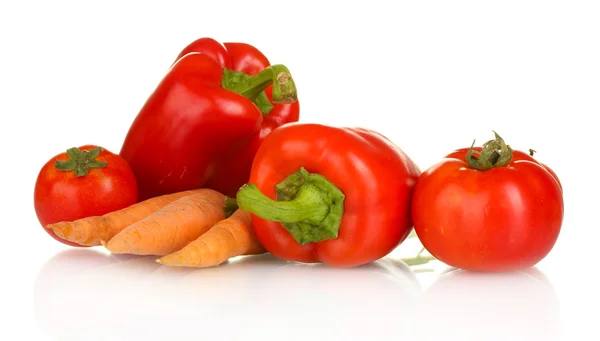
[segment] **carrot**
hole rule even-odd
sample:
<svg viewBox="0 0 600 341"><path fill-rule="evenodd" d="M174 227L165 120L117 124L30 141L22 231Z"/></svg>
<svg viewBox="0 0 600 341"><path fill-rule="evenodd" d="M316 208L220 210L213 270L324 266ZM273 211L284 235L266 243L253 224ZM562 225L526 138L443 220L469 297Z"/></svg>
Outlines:
<svg viewBox="0 0 600 341"><path fill-rule="evenodd" d="M224 206L225 196L219 192L206 188L192 195L182 197L170 203L143 219L127 227L117 234L107 242L100 241L112 253L120 253L140 255L165 255L177 251L198 237L219 221L225 218Z"/></svg>
<svg viewBox="0 0 600 341"><path fill-rule="evenodd" d="M97 246L101 245L101 240L109 240L126 227L150 215L166 205L182 197L188 196L199 192L199 190L189 190L150 198L119 210L111 212L101 216L95 216L87 217L73 221L65 221L47 225L46 228L53 230L56 235L66 240L86 246Z"/></svg>
<svg viewBox="0 0 600 341"><path fill-rule="evenodd" d="M206 268L218 265L233 257L244 255L261 254L266 252L258 240L253 229L250 213L238 209L229 217L219 222L212 227L205 233L178 251L157 259L157 262L169 266L192 267Z"/></svg>

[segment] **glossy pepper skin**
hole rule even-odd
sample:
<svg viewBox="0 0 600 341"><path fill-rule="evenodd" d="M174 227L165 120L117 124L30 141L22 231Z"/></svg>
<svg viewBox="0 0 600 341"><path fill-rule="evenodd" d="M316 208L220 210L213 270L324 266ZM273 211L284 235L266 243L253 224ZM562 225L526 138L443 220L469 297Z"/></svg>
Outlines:
<svg viewBox="0 0 600 341"><path fill-rule="evenodd" d="M298 121L300 116L300 105L297 99L290 103L272 103L272 84L265 89L265 93L271 104L262 110L263 114L262 124L259 130L253 134L249 141L238 145L236 149L222 155L215 167L214 175L207 180L205 186L215 189L229 196L234 196L239 188L248 181L251 167L256 151L267 135L280 126L287 123ZM213 59L223 68L240 72L253 76L271 65L267 57L255 47L247 43L233 42L226 42L222 44L211 38L206 37L195 40L182 50L177 58L178 59L191 52L197 52L209 55Z"/></svg>
<svg viewBox="0 0 600 341"><path fill-rule="evenodd" d="M375 131L359 128L341 128L309 123L293 123L279 128L271 133L260 146L254 160L249 182L238 191L236 198L239 208L251 212L256 233L261 242L270 253L283 260L312 263L321 262L338 267L352 267L372 262L385 256L406 239L412 229L411 200L413 190L421 171L409 156L385 137Z"/></svg>
<svg viewBox="0 0 600 341"><path fill-rule="evenodd" d="M269 114L278 106L283 106L278 110L284 114L288 111L292 112L296 98L296 89L288 70L282 65L265 65L263 60L257 57L260 62L250 62L247 54L224 54L217 48L222 46L216 42L216 49L197 52L187 52L177 59L137 115L128 132L119 154L129 163L138 181L139 201L160 195L202 187L209 187L224 193L232 193L247 181L243 174L249 174L253 155L251 147L257 143L262 131L271 126L265 123L267 116L263 112L272 107ZM237 70L230 70L227 66L238 66ZM299 115L291 113L291 120ZM265 90L269 90L268 100ZM251 76L243 71L252 72ZM281 74L287 75L282 80Z"/></svg>

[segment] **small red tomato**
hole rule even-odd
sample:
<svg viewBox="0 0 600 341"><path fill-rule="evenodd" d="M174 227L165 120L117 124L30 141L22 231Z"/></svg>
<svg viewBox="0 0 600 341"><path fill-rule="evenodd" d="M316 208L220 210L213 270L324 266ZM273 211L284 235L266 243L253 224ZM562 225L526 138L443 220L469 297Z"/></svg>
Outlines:
<svg viewBox="0 0 600 341"><path fill-rule="evenodd" d="M551 251L558 237L562 225L564 210L562 186L554 171L524 152L512 149L496 133L496 138L487 142L481 147L459 149L448 155L438 163L423 172L417 183L413 196L412 211L415 232L426 249L435 257L448 265L466 270L491 272L521 270L535 265Z"/></svg>
<svg viewBox="0 0 600 341"><path fill-rule="evenodd" d="M133 172L125 160L121 157L100 147L92 145L85 145L78 148L71 148L49 160L41 169L36 180L34 192L34 205L37 217L42 226L62 221L71 221L86 217L103 215L109 212L124 208L137 202L137 183ZM53 238L67 245L76 246L82 246L65 240L55 235L50 229L44 228Z"/></svg>

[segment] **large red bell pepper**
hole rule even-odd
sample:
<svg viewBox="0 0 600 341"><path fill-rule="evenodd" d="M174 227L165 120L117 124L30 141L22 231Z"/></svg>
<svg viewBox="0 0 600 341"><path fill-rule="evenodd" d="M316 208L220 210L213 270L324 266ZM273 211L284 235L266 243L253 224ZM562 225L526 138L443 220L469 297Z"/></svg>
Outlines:
<svg viewBox="0 0 600 341"><path fill-rule="evenodd" d="M275 103L266 99L272 99L272 85L269 85L256 101L263 114L263 118L260 130L255 133L248 143L240 144L237 149L222 155L214 171L214 175L207 180L204 186L212 188L230 196L234 196L238 189L248 181L252 162L258 148L266 136L275 129L284 124L298 121L300 113L298 98L286 100L281 98ZM255 47L247 43L235 42L226 42L222 44L211 38L205 37L195 40L182 50L177 58L178 59L191 52L198 52L206 54L218 62L221 67L249 75L256 75L271 64L265 55Z"/></svg>
<svg viewBox="0 0 600 341"><path fill-rule="evenodd" d="M287 68L282 65L270 65L264 56L250 45L238 43L228 50L212 39L204 39L200 45L190 45L194 51L184 51L177 59L140 111L131 126L123 143L120 154L130 165L138 181L139 200L174 192L202 187L212 188L225 194L234 195L237 189L247 182L254 154L265 135L278 125L298 120L299 113L295 85Z"/></svg>
<svg viewBox="0 0 600 341"><path fill-rule="evenodd" d="M405 239L412 229L411 206L412 193L421 171L408 155L381 134L366 129L333 127L308 123L295 123L280 127L269 135L261 145L256 154L248 184L239 189L236 198L238 207L252 213L253 225L259 240L270 253L284 260L304 262L320 262L339 267L356 266L374 261L386 255Z"/></svg>

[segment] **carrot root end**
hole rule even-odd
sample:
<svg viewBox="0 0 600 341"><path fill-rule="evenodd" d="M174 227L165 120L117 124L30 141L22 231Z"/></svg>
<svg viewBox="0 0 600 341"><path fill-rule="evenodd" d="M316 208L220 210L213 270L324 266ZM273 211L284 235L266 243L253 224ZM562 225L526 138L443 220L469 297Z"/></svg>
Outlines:
<svg viewBox="0 0 600 341"><path fill-rule="evenodd" d="M108 250L110 251L110 249L108 247L108 243L106 241L102 240L100 240L100 242L101 246L102 246Z"/></svg>

